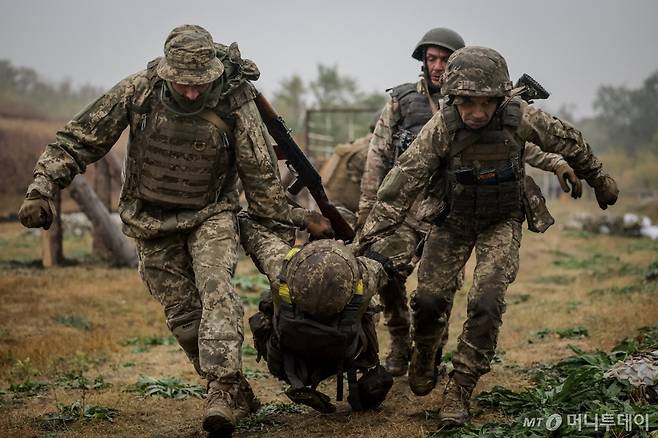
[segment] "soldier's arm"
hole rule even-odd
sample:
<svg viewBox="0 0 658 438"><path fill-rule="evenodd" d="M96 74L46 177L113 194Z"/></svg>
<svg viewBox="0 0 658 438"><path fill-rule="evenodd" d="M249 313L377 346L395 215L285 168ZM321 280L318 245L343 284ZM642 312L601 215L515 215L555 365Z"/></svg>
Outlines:
<svg viewBox="0 0 658 438"><path fill-rule="evenodd" d="M135 75L125 79L80 112L57 133L55 142L48 145L40 157L34 169L34 180L28 189L28 194L35 192L46 198L52 198L59 190L68 186L76 175L85 172L87 166L103 157L117 141L123 131L129 123L128 112L129 105L136 88L140 83L139 76Z"/></svg>
<svg viewBox="0 0 658 438"><path fill-rule="evenodd" d="M294 231L292 226L290 210L283 188L277 174L265 137L265 128L252 98L244 103L234 112L235 118L235 150L237 170L243 186L248 205L248 209L250 216L289 242L294 237Z"/></svg>
<svg viewBox="0 0 658 438"><path fill-rule="evenodd" d="M544 151L561 155L573 169L578 177L587 181L592 187L596 187L600 181L608 176L604 170L601 162L593 153L589 145L578 130L562 120L526 103L522 102L523 117L521 127L521 134L525 140L534 143Z"/></svg>
<svg viewBox="0 0 658 438"><path fill-rule="evenodd" d="M371 241L392 231L404 220L411 206L422 189L428 185L430 177L438 168L443 157L447 156L449 141L447 129L441 113L437 113L423 128L404 154L400 156L397 163L385 178L377 194L377 200L363 228L360 242L367 246Z"/></svg>
<svg viewBox="0 0 658 438"><path fill-rule="evenodd" d="M559 167L568 164L560 155L543 151L536 145L532 143L527 143L525 149L525 162L531 166L554 174Z"/></svg>
<svg viewBox="0 0 658 438"><path fill-rule="evenodd" d="M398 122L400 117L399 112L399 104L397 100L391 97L388 101L375 127L368 151L364 173L361 180L358 218L366 218L376 201L377 197L377 192L385 176L390 170L395 159L392 143L393 128Z"/></svg>

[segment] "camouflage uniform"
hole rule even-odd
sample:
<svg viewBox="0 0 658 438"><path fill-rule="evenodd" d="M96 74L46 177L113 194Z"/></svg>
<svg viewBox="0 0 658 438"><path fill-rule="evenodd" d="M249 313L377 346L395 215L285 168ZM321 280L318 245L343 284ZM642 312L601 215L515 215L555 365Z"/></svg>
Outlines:
<svg viewBox="0 0 658 438"><path fill-rule="evenodd" d="M256 93L249 81L257 79L260 73L253 62L241 59L236 43L228 47L213 42L209 33L197 26L186 25L173 29L165 44L165 56L149 63L147 69L127 77L78 114L57 134L55 143L49 144L37 163L28 195L50 199L89 164L98 160L108 152L127 126L130 130L130 140L124 169L125 175L119 206L124 233L136 240L139 258L139 272L150 293L163 305L167 323L199 373L209 379L234 382L241 377L241 346L243 339L243 311L241 302L230 281L236 266L239 235L236 214L240 208L237 188L238 176L245 191L251 216L282 239L292 241L294 235L289 209L273 163L272 153L254 100ZM170 79L181 84L213 84L200 101L200 107L192 113L184 110L169 84Z"/></svg>
<svg viewBox="0 0 658 438"><path fill-rule="evenodd" d="M419 284L412 301L415 350L436 351L445 329L455 290L451 287L475 247L477 258L474 280L468 299L468 316L453 359L455 380L463 387L472 389L480 375L489 371L494 352L502 314L505 309L504 294L507 287L515 278L518 268L523 212L518 190L508 193L513 200L509 207L501 204L509 198L501 194L500 203L478 207L478 201L469 201L470 188L457 184L450 194L456 201L445 223L431 229L419 266ZM363 229L361 244L366 246L380 238L387 240L403 222L416 198L430 183L430 178L436 174L442 179L451 178L450 167L455 157L467 157L456 153L457 142L468 132L454 117L456 110L450 105L442 109L425 125L416 139L385 178L377 195L377 200ZM599 192L611 181L581 135L574 127L514 97L508 106L517 108L514 114L499 121L496 115L484 132L514 118L516 127L508 129L522 156L526 142L532 142L545 151L562 155L580 178L584 179ZM466 48L453 54L448 63L448 73L451 61L460 53L475 51L474 62L482 60L479 48ZM476 144L471 150L492 150L488 144L482 149ZM462 85L474 88L470 82L464 81ZM614 203L616 193L607 202ZM502 186L494 186L496 190L503 190ZM483 186L482 191L492 190Z"/></svg>
<svg viewBox="0 0 658 438"><path fill-rule="evenodd" d="M403 339L409 335L410 319L404 283L413 270L412 260L419 244L426 235L429 227L422 220L422 203L419 201L414 203L409 214L393 235L384 240L373 242L372 249L387 256L394 262L399 274L382 292L381 296L386 324L393 339ZM361 197L359 203L359 217L367 216L376 200L377 192L382 182L400 155L400 150L395 141L396 135L408 114L403 112L398 98L394 92L389 99L375 128L370 144L365 168L361 182ZM529 165L554 173L558 168L566 163L560 155L544 152L536 145L528 144L525 159ZM415 94L427 100L428 89L425 78L421 78L415 85ZM418 117L426 123L431 117L429 100L424 110L418 103L410 107L424 111ZM437 108L444 106L445 98L438 92L430 95ZM454 292L459 290L463 283L463 273L458 275L453 283ZM406 87L404 99L413 93L409 83L396 88ZM449 333L445 330L440 350L447 341ZM421 125L415 128L420 130Z"/></svg>

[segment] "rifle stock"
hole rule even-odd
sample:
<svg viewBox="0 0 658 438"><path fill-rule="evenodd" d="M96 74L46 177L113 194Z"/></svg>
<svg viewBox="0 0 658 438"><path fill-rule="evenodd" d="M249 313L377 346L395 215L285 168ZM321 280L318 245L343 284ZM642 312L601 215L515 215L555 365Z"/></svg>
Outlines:
<svg viewBox="0 0 658 438"><path fill-rule="evenodd" d="M331 223L337 238L349 242L354 239L355 233L336 208L329 200L323 187L321 178L319 174L294 140L282 117L278 115L272 106L262 94L258 93L255 99L256 105L268 131L277 144L275 151L279 160L285 159L289 168L296 174L296 180L286 189L291 193L297 195L303 187L307 188L318 206L321 212Z"/></svg>

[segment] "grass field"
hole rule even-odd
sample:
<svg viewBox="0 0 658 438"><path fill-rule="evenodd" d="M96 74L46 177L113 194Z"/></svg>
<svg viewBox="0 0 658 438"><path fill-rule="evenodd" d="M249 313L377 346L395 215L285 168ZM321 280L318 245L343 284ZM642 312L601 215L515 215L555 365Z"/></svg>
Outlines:
<svg viewBox="0 0 658 438"><path fill-rule="evenodd" d="M205 436L200 427L203 410L203 384L166 328L162 311L132 270L111 269L97 263L90 254L90 239L66 236L64 253L72 262L66 267L45 270L39 267L39 238L15 223L1 223L0 230L0 436L129 436L190 437ZM492 372L483 377L475 392L480 395L499 386L518 392L532 388L545 388L535 373L579 351L610 351L622 338L635 337L641 328L658 326L658 283L645 277L658 267L658 242L631 238L589 235L561 230L557 224L543 236L524 231L519 276L507 293L507 308ZM294 437L298 436L403 437L441 436L435 417L441 401L440 387L425 397L416 397L409 390L406 377L398 379L380 411L352 414L346 402L339 402L338 412L326 416L291 404L283 394L285 385L267 375L265 363L256 363L249 332L244 347L244 371L266 407L243 422L234 436ZM516 428L517 434L472 431L487 423L511 424L520 421L504 404L485 396L474 404L473 428L451 432L455 436L572 436L566 427L551 435L543 428ZM258 293L264 284L249 260L242 259L235 282L244 299L247 318L256 311ZM446 351L453 350L465 316L466 293L471 283L469 274L465 286L456 299L451 320L451 335ZM575 207L593 209L591 204L561 200L550 205L559 225ZM388 342L385 328L380 325L381 345L385 355ZM324 392L335 397L335 382L324 384ZM613 213L626 212L634 203L613 207ZM652 409L652 419L658 420L655 404ZM471 273L475 260L470 260L467 272ZM416 287L412 276L407 289Z"/></svg>

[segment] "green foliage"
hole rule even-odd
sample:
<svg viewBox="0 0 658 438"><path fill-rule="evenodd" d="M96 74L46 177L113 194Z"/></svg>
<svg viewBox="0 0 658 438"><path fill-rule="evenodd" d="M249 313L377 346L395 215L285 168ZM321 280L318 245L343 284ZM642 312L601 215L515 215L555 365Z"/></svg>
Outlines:
<svg viewBox="0 0 658 438"><path fill-rule="evenodd" d="M257 350L253 347L249 345L245 344L243 344L242 349L242 355L245 356L256 356L257 354Z"/></svg>
<svg viewBox="0 0 658 438"><path fill-rule="evenodd" d="M127 391L138 393L145 397L147 396L154 397L171 398L179 400L191 397L199 398L203 398L206 390L200 385L184 383L178 377L164 377L157 379L152 377L141 375L137 383L129 386Z"/></svg>
<svg viewBox="0 0 658 438"><path fill-rule="evenodd" d="M507 303L511 305L519 304L527 302L531 297L531 295L527 294L512 294L507 296Z"/></svg>
<svg viewBox="0 0 658 438"><path fill-rule="evenodd" d="M260 295L240 295L241 300L243 304L243 305L253 307L258 307L258 306L260 302Z"/></svg>
<svg viewBox="0 0 658 438"><path fill-rule="evenodd" d="M77 400L69 405L57 404L57 412L51 412L39 417L38 422L43 429L50 430L56 430L64 428L67 424L83 420L100 420L113 422L115 417L118 413L116 409L104 406L85 404L82 400Z"/></svg>
<svg viewBox="0 0 658 438"><path fill-rule="evenodd" d="M531 332L531 339L528 340L529 343L533 343L533 339L543 339L551 335L556 335L560 338L565 338L569 339L578 338L589 337L589 333L586 327L580 326L575 327L559 329L550 329L546 328Z"/></svg>
<svg viewBox="0 0 658 438"><path fill-rule="evenodd" d="M626 247L626 252L631 253L641 251L658 252L658 240L644 239L640 239L635 242L631 244Z"/></svg>
<svg viewBox="0 0 658 438"><path fill-rule="evenodd" d="M567 269L590 269L617 262L619 261L619 257L610 254L595 252L588 257L583 259L571 255L565 254L553 262L555 266Z"/></svg>
<svg viewBox="0 0 658 438"><path fill-rule="evenodd" d="M245 367L243 371L244 375L247 379L262 379L269 378L270 376L269 372L255 369L252 369L248 367Z"/></svg>
<svg viewBox="0 0 658 438"><path fill-rule="evenodd" d="M237 425L237 430L259 431L263 431L268 428L272 427L276 427L284 424L280 418L285 415L302 413L306 412L305 408L296 404L273 403L269 403L264 405L255 413L247 417L240 420Z"/></svg>
<svg viewBox="0 0 658 438"><path fill-rule="evenodd" d="M254 275L235 276L232 280L232 283L235 287L244 291L258 292L263 289L269 288L269 282L266 276L261 274Z"/></svg>
<svg viewBox="0 0 658 438"><path fill-rule="evenodd" d="M536 283L545 284L568 285L573 283L576 279L574 277L561 275L554 275L552 276L545 276L539 277L536 279Z"/></svg>
<svg viewBox="0 0 658 438"><path fill-rule="evenodd" d="M34 367L29 357L22 360L17 360L14 364L11 372L12 376L18 380L28 380L33 377L39 374L38 370Z"/></svg>
<svg viewBox="0 0 658 438"><path fill-rule="evenodd" d="M135 353L140 353L149 351L153 346L166 345L176 345L177 343L175 337L170 335L171 336L145 336L133 337L126 339L123 343L123 345L128 345L133 347L131 351Z"/></svg>
<svg viewBox="0 0 658 438"><path fill-rule="evenodd" d="M87 319L83 317L78 315L71 314L69 315L57 315L52 318L59 323L69 327L84 331L90 331L92 327L91 323Z"/></svg>
<svg viewBox="0 0 658 438"><path fill-rule="evenodd" d="M55 383L60 386L67 389L96 390L106 389L112 385L106 382L102 376L98 376L92 381L88 379L79 371L69 371L57 377Z"/></svg>
<svg viewBox="0 0 658 438"><path fill-rule="evenodd" d="M592 437L603 436L600 428L598 432L584 425L582 432L567 425L566 415L585 414L590 416L606 414L647 414L652 428L658 427L658 410L655 405L649 405L638 399L637 391L629 385L613 379L604 378L603 374L616 362L635 352L645 350L658 344L658 326L642 328L638 336L632 339L625 339L609 353L598 351L590 354L571 346L575 355L568 357L553 365L536 367L530 371L536 385L517 392L498 386L487 392L481 393L477 398L480 407L495 409L506 416L511 417L511 422L491 423L480 425L469 424L462 428L449 431L443 431L431 436L475 437ZM555 414L560 415L563 421L561 427L556 432L548 432L543 425L535 428L524 426L523 419L546 418ZM633 432L624 431L621 426L615 426L614 437L650 436L636 428Z"/></svg>
<svg viewBox="0 0 658 438"><path fill-rule="evenodd" d="M644 274L646 280L654 280L658 279L658 261L655 261L649 265Z"/></svg>
<svg viewBox="0 0 658 438"><path fill-rule="evenodd" d="M561 338L565 338L569 339L578 338L589 337L589 333L586 327L580 326L571 328L559 329L555 330L555 333Z"/></svg>
<svg viewBox="0 0 658 438"><path fill-rule="evenodd" d="M8 390L16 396L33 396L43 392L47 390L49 386L48 383L42 382L38 382L29 379L17 384L11 384Z"/></svg>
<svg viewBox="0 0 658 438"><path fill-rule="evenodd" d="M628 295L636 293L658 293L658 284L654 281L642 281L623 286L617 286L605 288L598 288L594 289L589 292L592 295L605 295L609 294L616 295Z"/></svg>

